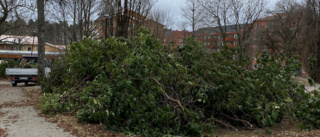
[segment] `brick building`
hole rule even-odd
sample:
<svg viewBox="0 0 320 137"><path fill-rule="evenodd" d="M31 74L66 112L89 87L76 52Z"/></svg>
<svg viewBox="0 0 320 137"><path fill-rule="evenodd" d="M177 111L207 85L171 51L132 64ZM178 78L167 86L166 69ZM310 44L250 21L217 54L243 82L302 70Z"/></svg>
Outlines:
<svg viewBox="0 0 320 137"><path fill-rule="evenodd" d="M164 38L164 28L165 26L151 19L146 19L146 20L142 22L142 26L145 27L150 30L150 33L154 34L156 38L160 41L162 41Z"/></svg>
<svg viewBox="0 0 320 137"><path fill-rule="evenodd" d="M238 26L234 25L230 25L228 26L224 26L220 28L218 27L211 27L201 28L196 31L194 36L197 40L202 42L203 43L203 47L207 49L208 52L219 52L222 48L224 45L228 45L229 47L236 46L237 46L237 40L236 40L238 36L236 30L239 30L244 29L245 25L240 25ZM223 38L223 34L224 36L224 41Z"/></svg>
<svg viewBox="0 0 320 137"><path fill-rule="evenodd" d="M164 40L163 41L163 45L167 46L172 50L176 48L180 48L184 46L186 39L192 35L192 33L187 31L167 31L165 34Z"/></svg>
<svg viewBox="0 0 320 137"><path fill-rule="evenodd" d="M258 67L255 65L256 61L259 56L258 52L259 53L261 53L265 51L269 54L273 55L282 54L286 52L285 50L289 48L285 47L288 46L286 40L283 36L287 37L292 35L293 36L289 38L291 39L295 39L297 40L292 42L289 46L298 46L293 44L293 43L298 44L299 42L299 34L296 28L296 22L285 22L288 20L284 13L280 13L278 14L277 14L258 19L253 25L252 37L253 43L251 46L252 52L250 55L252 58L252 66L253 68ZM300 56L300 60L302 64L302 68L298 69L295 73L296 73L301 76L306 76L308 75L306 71L305 70L308 66L308 65L303 58L307 58L305 57L309 55L304 55L304 52L302 52L303 48L301 49L294 49L293 55L298 55ZM294 20L295 16L294 19L290 18L291 21ZM285 65L285 62L283 62L283 65ZM292 51L290 50L286 50L288 51Z"/></svg>
<svg viewBox="0 0 320 137"><path fill-rule="evenodd" d="M284 52L283 44L283 40L278 37L274 37L272 42L270 43L263 41L264 40L269 39L262 36L274 36L273 31L280 28L275 26L278 24L275 21L275 16L282 16L282 14L276 14L278 15L269 16L256 20L253 24L245 25L236 25L222 26L221 28L217 27L208 27L199 29L195 32L194 36L198 41L202 42L204 48L209 52L219 52L225 44L229 46L229 47L238 46L238 34L241 35L246 31L250 29L249 36L246 40L245 46L247 47L246 54L251 57L251 68L257 68L257 59L261 54L261 53L265 51L270 54L276 54ZM185 31L173 31L165 35L164 45L171 45L169 49L177 48L184 45L184 41L187 37L191 36L191 32ZM299 75L305 76L307 74L303 66L299 71ZM277 51L270 48L274 45ZM302 64L307 64L302 61L301 59ZM267 29L269 31L263 31ZM224 34L224 39L222 38ZM271 43L276 42L278 43ZM285 63L282 64L285 65Z"/></svg>
<svg viewBox="0 0 320 137"><path fill-rule="evenodd" d="M156 38L160 41L162 41L164 37L164 25L144 16L137 13L133 11L128 11L127 15L129 18L128 31L128 35L129 37L135 33L140 27L144 27L150 30L150 33L154 34ZM118 28L117 17L115 16L109 17L107 18L102 16L96 20L94 24L98 32L98 39L104 38L112 36L117 36L118 32ZM124 14L123 12L122 15Z"/></svg>
<svg viewBox="0 0 320 137"><path fill-rule="evenodd" d="M227 44L230 48L231 47L238 44L235 40L237 37L237 33L231 28L235 26L227 26L226 29L225 36L225 40L223 40L222 33L220 33L220 29L217 27L200 28L200 29L195 32L194 36L196 40L202 42L204 48L209 52L218 52L222 49L223 45ZM175 48L181 47L185 44L185 40L189 37L192 36L192 32L186 31L169 31L165 33L165 35L163 45L169 45L171 50Z"/></svg>

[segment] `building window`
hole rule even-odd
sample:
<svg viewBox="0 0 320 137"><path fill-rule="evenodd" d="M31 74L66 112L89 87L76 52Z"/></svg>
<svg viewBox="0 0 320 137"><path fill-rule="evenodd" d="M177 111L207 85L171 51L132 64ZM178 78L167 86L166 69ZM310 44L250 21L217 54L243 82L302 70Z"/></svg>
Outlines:
<svg viewBox="0 0 320 137"><path fill-rule="evenodd" d="M204 36L205 41L207 38L207 36Z"/></svg>
<svg viewBox="0 0 320 137"><path fill-rule="evenodd" d="M16 50L16 47L15 46L11 46L10 49L12 50Z"/></svg>
<svg viewBox="0 0 320 137"><path fill-rule="evenodd" d="M253 58L255 60L257 60L257 56L259 55L255 54Z"/></svg>
<svg viewBox="0 0 320 137"><path fill-rule="evenodd" d="M256 29L259 29L259 24L256 24Z"/></svg>
<svg viewBox="0 0 320 137"><path fill-rule="evenodd" d="M264 50L268 50L268 46L265 45L264 48Z"/></svg>
<svg viewBox="0 0 320 137"><path fill-rule="evenodd" d="M179 42L183 42L183 39L179 39Z"/></svg>
<svg viewBox="0 0 320 137"><path fill-rule="evenodd" d="M267 22L265 26L265 28L272 28L273 26L273 22L269 23L271 22Z"/></svg>
<svg viewBox="0 0 320 137"><path fill-rule="evenodd" d="M180 48L183 48L184 45L182 44L178 44L179 49Z"/></svg>
<svg viewBox="0 0 320 137"><path fill-rule="evenodd" d="M29 47L28 46L27 51L31 51L32 49L33 48Z"/></svg>
<svg viewBox="0 0 320 137"><path fill-rule="evenodd" d="M258 48L258 46L256 45L254 45L254 49L257 50Z"/></svg>
<svg viewBox="0 0 320 137"><path fill-rule="evenodd" d="M258 69L258 65L256 64L254 64L254 69L257 70Z"/></svg>
<svg viewBox="0 0 320 137"><path fill-rule="evenodd" d="M234 35L235 40L238 36L237 34L234 34Z"/></svg>

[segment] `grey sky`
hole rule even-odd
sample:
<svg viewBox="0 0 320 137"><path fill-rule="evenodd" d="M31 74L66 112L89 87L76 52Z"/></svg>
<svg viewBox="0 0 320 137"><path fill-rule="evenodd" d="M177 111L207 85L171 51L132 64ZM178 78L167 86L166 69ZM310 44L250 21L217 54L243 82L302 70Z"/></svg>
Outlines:
<svg viewBox="0 0 320 137"><path fill-rule="evenodd" d="M183 7L186 0L157 0L159 1L155 4L155 8L165 8L172 12L173 12L174 16L178 18L175 19L180 20L181 20L182 16L181 16L182 14L181 7ZM272 7L278 0L266 0L268 7ZM177 26L178 21L177 21L175 25L174 26L170 26L173 30L179 29L178 24Z"/></svg>

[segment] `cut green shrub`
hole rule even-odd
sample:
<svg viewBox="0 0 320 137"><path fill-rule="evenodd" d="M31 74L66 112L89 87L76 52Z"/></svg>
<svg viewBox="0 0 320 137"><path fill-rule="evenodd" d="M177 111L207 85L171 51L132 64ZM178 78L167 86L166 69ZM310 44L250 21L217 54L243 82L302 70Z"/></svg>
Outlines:
<svg viewBox="0 0 320 137"><path fill-rule="evenodd" d="M6 59L8 60L3 60L3 61L0 65L0 77L4 78L6 76L5 73L6 68L13 68L17 66L18 66L19 62L18 64L18 61L11 59Z"/></svg>
<svg viewBox="0 0 320 137"><path fill-rule="evenodd" d="M207 53L203 48L200 43L192 38L188 38L185 45L174 52L170 53L146 30L143 29L129 40L122 38L114 38L98 41L86 39L78 43L72 43L66 54L66 58L55 65L60 69L53 69L52 74L59 74L47 81L46 93L53 93L42 101L43 111L50 113L50 109L55 112L77 110L77 116L80 121L92 123L103 123L106 129L145 136L179 135L186 136L209 136L214 133L212 127L216 124L223 125L227 123L235 127L242 126L253 126L268 127L280 122L285 115L294 116L299 101L307 98L303 88L292 79L292 72L302 65L294 58L275 58L264 53L258 61L258 70L248 69L249 58L240 61L233 58L238 53L238 49L226 47L218 53ZM281 64L286 61L286 66Z"/></svg>

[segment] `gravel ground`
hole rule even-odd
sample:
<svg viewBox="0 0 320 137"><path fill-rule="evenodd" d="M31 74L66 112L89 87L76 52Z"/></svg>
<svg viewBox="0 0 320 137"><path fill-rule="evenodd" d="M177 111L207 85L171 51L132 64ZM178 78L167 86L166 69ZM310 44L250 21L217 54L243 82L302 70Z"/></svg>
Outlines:
<svg viewBox="0 0 320 137"><path fill-rule="evenodd" d="M314 90L320 90L319 87L320 89L320 84L319 83L315 83L313 86L309 85L308 80L307 78L300 77L296 77L296 80L301 83L305 85L306 91L306 92L310 92Z"/></svg>
<svg viewBox="0 0 320 137"><path fill-rule="evenodd" d="M20 84L16 87L11 87L9 81L1 80L0 83L0 137L4 136L13 137L73 137L69 132L65 132L56 125L58 124L47 122L46 123L45 118L39 116L37 110L33 108L33 106L29 102L29 98L25 95L24 88L26 89L30 88L35 89L40 88L35 86L31 87L25 86L22 84Z"/></svg>
<svg viewBox="0 0 320 137"><path fill-rule="evenodd" d="M61 115L59 114L53 117L51 116L40 114L39 116L39 111L32 106L36 106L39 90L39 86L25 86L21 83L16 87L11 87L9 81L4 80L0 80L0 137L49 137L71 137L72 135L84 137L95 136L103 137L116 136L114 137L123 136L128 136L122 134L106 131L102 125L86 124L78 123L76 118L71 115ZM285 119L283 122L270 129L273 134L271 135L266 134L264 129L257 128L253 130L249 130L243 129L239 131L235 131L222 129L216 129L216 135L224 137L288 137L296 136L301 137L305 137L320 136L320 129L309 131L299 129L299 123ZM297 81L304 83L307 89L306 92L319 88L320 84L316 84L316 86L310 86L306 78L297 77ZM31 92L33 95L29 96Z"/></svg>
<svg viewBox="0 0 320 137"><path fill-rule="evenodd" d="M0 88L0 104L3 104L11 102L12 103L17 103L23 101L23 100L27 98L26 97L24 94L23 89L21 87L17 87L5 86L1 85Z"/></svg>

